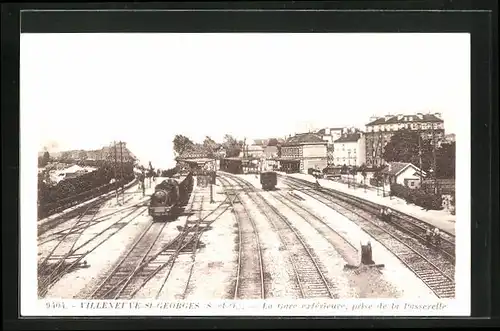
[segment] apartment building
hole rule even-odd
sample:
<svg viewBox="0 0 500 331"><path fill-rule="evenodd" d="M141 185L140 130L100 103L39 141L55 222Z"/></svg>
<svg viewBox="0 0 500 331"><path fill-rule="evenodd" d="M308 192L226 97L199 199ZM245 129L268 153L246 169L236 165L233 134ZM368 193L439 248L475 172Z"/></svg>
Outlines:
<svg viewBox="0 0 500 331"><path fill-rule="evenodd" d="M440 113L426 114L418 113L414 115L405 115L401 114L395 115L388 115L381 117L374 117L370 118L370 122L366 124L365 137L366 165L371 166L379 166L384 163L383 154L385 145L389 142L391 137L398 131L403 130L409 130L419 132L423 139L433 139L437 143L444 138L444 122Z"/></svg>

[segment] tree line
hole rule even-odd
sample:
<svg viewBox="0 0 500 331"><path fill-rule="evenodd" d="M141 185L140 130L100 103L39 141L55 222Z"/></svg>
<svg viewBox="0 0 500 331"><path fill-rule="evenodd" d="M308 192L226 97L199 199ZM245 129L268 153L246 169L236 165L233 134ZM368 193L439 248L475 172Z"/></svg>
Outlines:
<svg viewBox="0 0 500 331"><path fill-rule="evenodd" d="M245 142L242 140L238 140L231 135L227 134L224 136L222 144L213 140L210 136L206 136L204 140L201 144L193 142L190 138L180 134L178 134L174 137L173 144L173 148L178 156L182 155L185 153L196 150L205 152L209 157L216 157L219 151L223 148L226 157L234 157L238 156L243 149Z"/></svg>
<svg viewBox="0 0 500 331"><path fill-rule="evenodd" d="M443 143L439 144L436 141L433 145L432 139L422 139L417 131L403 130L395 133L385 147L383 155L384 160L388 162L402 162L411 163L420 168L420 158L423 170L427 172L434 167L434 160L435 158L436 178L455 178L456 142Z"/></svg>

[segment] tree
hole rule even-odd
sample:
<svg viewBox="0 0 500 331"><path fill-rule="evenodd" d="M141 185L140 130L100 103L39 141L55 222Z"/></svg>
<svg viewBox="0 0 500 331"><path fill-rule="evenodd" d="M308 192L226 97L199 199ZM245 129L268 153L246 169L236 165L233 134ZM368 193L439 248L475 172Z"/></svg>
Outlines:
<svg viewBox="0 0 500 331"><path fill-rule="evenodd" d="M270 138L267 144L267 146L277 146L278 144L278 140L275 138Z"/></svg>
<svg viewBox="0 0 500 331"><path fill-rule="evenodd" d="M71 157L71 153L68 151L66 151L61 153L61 158L60 156L61 161L69 161Z"/></svg>
<svg viewBox="0 0 500 331"><path fill-rule="evenodd" d="M422 167L424 170L430 168L432 164L432 143L428 140L421 139L419 148L419 134L420 133L408 130L402 130L395 133L385 147L383 155L384 160L391 162L406 162L411 163L418 167L420 164L419 152L421 152L422 162Z"/></svg>
<svg viewBox="0 0 500 331"><path fill-rule="evenodd" d="M86 160L87 156L87 152L83 150L79 151L78 155L80 160Z"/></svg>
<svg viewBox="0 0 500 331"><path fill-rule="evenodd" d="M209 156L209 157L213 157L215 154L218 148L218 144L211 138L212 137L206 136L204 141L203 144L204 149L208 152Z"/></svg>
<svg viewBox="0 0 500 331"><path fill-rule="evenodd" d="M194 145L194 143L187 137L183 135L177 135L174 137L173 144L174 144L173 148L175 152L179 155L181 155L185 152L192 149Z"/></svg>
<svg viewBox="0 0 500 331"><path fill-rule="evenodd" d="M436 176L439 178L455 178L455 171L456 149L456 145L454 141L450 143L442 144L440 148L436 152L436 172L437 172Z"/></svg>
<svg viewBox="0 0 500 331"><path fill-rule="evenodd" d="M242 145L241 142L239 142L232 136L228 134L227 133L224 137L223 146L225 148L227 157L234 157L238 156L242 149Z"/></svg>
<svg viewBox="0 0 500 331"><path fill-rule="evenodd" d="M43 162L46 164L50 161L50 155L48 151L45 151L42 157Z"/></svg>
<svg viewBox="0 0 500 331"><path fill-rule="evenodd" d="M40 167L44 167L49 163L50 159L50 155L48 151L45 151L43 155L41 155L43 156L38 158L38 166Z"/></svg>

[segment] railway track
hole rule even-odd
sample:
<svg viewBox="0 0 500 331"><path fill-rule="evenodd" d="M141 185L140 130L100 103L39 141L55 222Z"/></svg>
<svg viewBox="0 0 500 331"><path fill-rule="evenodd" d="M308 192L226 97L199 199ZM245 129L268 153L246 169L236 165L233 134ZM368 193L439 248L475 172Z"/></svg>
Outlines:
<svg viewBox="0 0 500 331"><path fill-rule="evenodd" d="M215 209L194 225L188 223L187 221L181 232L172 240L168 243L159 247L154 253L151 248L156 243L150 244L149 248L145 243L138 247L143 238L142 236L137 240L127 254L119 261L117 265L93 292L89 297L95 299L130 299L154 277L161 271L166 268L168 269L156 297L157 299L161 292L175 264L177 258L181 252L188 250L192 252L197 249L197 241L202 234L206 226L210 225L230 207L223 208L225 200L215 208ZM220 214L213 219L207 222L206 220L209 217L217 212ZM195 199L193 198L190 209L192 209ZM168 223L155 223L163 226Z"/></svg>
<svg viewBox="0 0 500 331"><path fill-rule="evenodd" d="M90 296L94 299L117 299L126 292L127 285L129 284L137 269L146 258L157 242L158 237L159 238L167 223L166 222L158 223L150 222L144 231L140 235L138 239L134 243L131 248L103 282Z"/></svg>
<svg viewBox="0 0 500 331"><path fill-rule="evenodd" d="M312 251L305 242L305 241L295 228L290 223L284 215L257 192L253 195L246 191L247 195L264 215L265 215L272 225L289 254L290 261L295 274L296 281L302 298L335 298L337 297L323 273L314 256ZM246 187L255 192L254 187L250 184L236 176L225 173L223 175L230 179L242 188Z"/></svg>
<svg viewBox="0 0 500 331"><path fill-rule="evenodd" d="M358 259L359 249L352 244L341 234L313 211L306 207L301 205L285 194L278 191L271 194L277 201L286 206L300 216L304 220L307 222L331 244L341 255L345 260L354 265L359 263Z"/></svg>
<svg viewBox="0 0 500 331"><path fill-rule="evenodd" d="M237 192L232 192L240 202L232 204L238 226L238 258L236 275L234 289L234 299L265 299L266 297L263 257L260 241L256 225L248 210L238 197ZM229 195L230 184L225 178L219 178Z"/></svg>
<svg viewBox="0 0 500 331"><path fill-rule="evenodd" d="M162 284L155 297L157 299L159 298L173 270L177 258L180 253L187 250L191 255L191 261L192 261L182 295L182 299L186 297L188 293L191 278L193 273L195 260L199 242L206 228L210 227L213 223L233 205L233 202L228 195L217 207L202 217L201 212L198 216L198 219L194 221L194 225L189 226L189 235L172 254L171 259L164 267L168 267L168 271L162 281ZM207 219L212 216L214 218Z"/></svg>
<svg viewBox="0 0 500 331"><path fill-rule="evenodd" d="M190 282L192 277L195 262L200 240L202 235L202 233L197 234L197 232L201 232L199 226L200 228L200 222L202 222L202 215L204 199L204 195L202 197L196 220L194 222L194 226L195 230L190 233L195 233L192 240L191 255L191 266L190 266L185 286L182 295L182 299L185 299L188 293L189 289Z"/></svg>
<svg viewBox="0 0 500 331"><path fill-rule="evenodd" d="M68 215L74 215L77 217L80 215L79 210L83 210L83 214L89 208L94 208L92 207L98 205L102 206L112 200L112 196L109 196L110 192L102 194L103 196L96 197L94 201L89 202L88 199L84 201L79 202L70 204L64 207L60 208L60 212L63 212L69 208L75 207L77 209L69 212L68 211ZM67 215L57 217L54 220L46 222L45 224L38 224L38 234L39 236L63 223L68 221ZM126 185L129 188L135 185L136 179L130 183ZM88 203L90 205L86 206L78 207L78 204L83 203L83 204ZM52 214L45 216L48 217L54 215L54 213L50 213Z"/></svg>
<svg viewBox="0 0 500 331"><path fill-rule="evenodd" d="M125 213L130 210L137 209L139 206L144 205L144 202L140 202L133 205L102 215L98 217L94 217L93 221L77 224L73 227L69 227L52 233L47 236L49 238L46 238L40 242L39 241L39 246L55 241L58 241L62 239L67 235L75 234L88 229L94 226L110 219L114 216Z"/></svg>
<svg viewBox="0 0 500 331"><path fill-rule="evenodd" d="M143 285L141 281L145 284L149 279L147 277L161 267L163 261L165 264L169 258L168 250L171 250L187 236L187 232L183 231L167 244L162 246L153 253L153 249L168 222L155 223L151 221L148 226L139 236L128 251L96 289L90 294L90 298L97 299L116 299L133 296ZM189 209L192 209L196 198L194 195ZM152 233L148 235L151 230Z"/></svg>
<svg viewBox="0 0 500 331"><path fill-rule="evenodd" d="M145 212L147 210L141 207L134 209L111 224L104 229L93 235L83 243L77 246L76 243L80 239L84 229L79 232L69 234L63 238L51 251L47 257L39 264L38 271L39 276L38 293L40 297L44 297L50 288L56 283L65 275L78 267L82 260L96 249ZM65 251L60 255L54 254L57 248L67 237L72 235L76 236L70 248ZM107 234L103 239L97 242L97 239L105 235Z"/></svg>
<svg viewBox="0 0 500 331"><path fill-rule="evenodd" d="M396 210L392 209L392 217L397 220L393 224L393 225L417 238L423 242L426 242L425 233L429 226L428 224L414 217ZM342 192L327 188L321 188L322 192L333 196L340 200L350 203L354 203L359 207L370 213L377 215L379 212L382 206L373 202ZM441 236L442 238L440 247L435 247L451 260L455 261L455 236L452 234L445 231L441 231ZM281 178L290 183L293 183L313 189L317 189L313 184L304 180L280 175Z"/></svg>
<svg viewBox="0 0 500 331"><path fill-rule="evenodd" d="M433 291L439 298L451 298L455 297L455 284L454 279L455 267L453 263L422 244L412 236L408 236L391 225L381 221L375 216L359 206L347 203L345 200L339 199L327 193L320 191L305 189L293 183L288 182L291 188L298 190L331 208L333 208L359 225L366 232L389 250Z"/></svg>
<svg viewBox="0 0 500 331"><path fill-rule="evenodd" d="M60 239L52 249L48 253L38 265L39 285L39 295L43 296L46 291L49 284L52 283L52 279L57 277L60 273L60 270L64 268L64 265L68 258L74 250L74 247L84 232L83 228L78 231L72 231L81 224L92 222L101 207L102 203L93 203L86 208L79 216L68 232L60 238Z"/></svg>

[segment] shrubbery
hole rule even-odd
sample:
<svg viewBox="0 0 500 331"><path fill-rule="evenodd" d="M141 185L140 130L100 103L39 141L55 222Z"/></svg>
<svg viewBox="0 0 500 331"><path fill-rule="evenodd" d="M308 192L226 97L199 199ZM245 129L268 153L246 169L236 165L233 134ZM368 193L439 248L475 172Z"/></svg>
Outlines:
<svg viewBox="0 0 500 331"><path fill-rule="evenodd" d="M442 209L442 196L428 193L420 189L411 189L405 186L398 184L391 184L391 195L399 197L407 201L407 203L411 203L425 208L431 210L438 210Z"/></svg>
<svg viewBox="0 0 500 331"><path fill-rule="evenodd" d="M96 189L104 186L108 184L114 176L114 170L112 166L108 165L104 165L95 171L71 178L64 179L56 185L52 187L46 184L40 179L38 185L38 196L39 216L42 217L48 216L54 210L64 205L70 204L80 199L87 198L92 198L100 194L107 193ZM130 164L123 164L123 173L124 181L128 182L134 179L133 166ZM117 170L117 179L121 179L121 168ZM86 193L95 190L95 194L84 195Z"/></svg>

